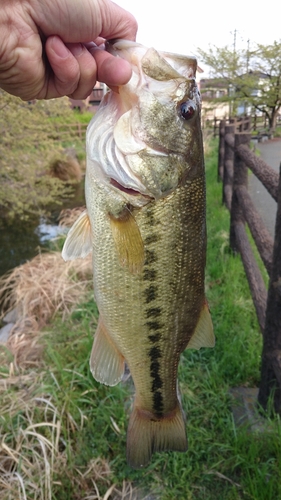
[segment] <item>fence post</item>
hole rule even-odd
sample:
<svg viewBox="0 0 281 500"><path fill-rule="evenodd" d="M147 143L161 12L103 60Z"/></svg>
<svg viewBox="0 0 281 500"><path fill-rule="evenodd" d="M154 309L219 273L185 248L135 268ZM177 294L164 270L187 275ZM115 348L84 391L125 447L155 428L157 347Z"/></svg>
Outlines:
<svg viewBox="0 0 281 500"><path fill-rule="evenodd" d="M225 120L221 120L220 122L219 129L219 149L218 168L218 181L223 179L224 162L225 148L224 135L225 137Z"/></svg>
<svg viewBox="0 0 281 500"><path fill-rule="evenodd" d="M234 252L238 252L238 247L236 242L235 229L235 224L239 222L246 223L240 206L238 200L235 190L237 186L243 186L248 187L248 172L247 167L244 162L240 158L236 151L234 154L234 161L233 184L233 192L231 206L230 238L230 247ZM251 135L247 133L239 133L235 135L234 150L236 150L241 144L245 144L249 146L251 137Z"/></svg>
<svg viewBox="0 0 281 500"><path fill-rule="evenodd" d="M78 127L78 132L79 138L81 141L82 137L81 124L80 122L79 122L77 123Z"/></svg>
<svg viewBox="0 0 281 500"><path fill-rule="evenodd" d="M250 132L251 126L251 117L245 116L244 119L244 127L243 129L245 132L248 131Z"/></svg>
<svg viewBox="0 0 281 500"><path fill-rule="evenodd" d="M276 219L275 234L272 269L269 286L267 304L265 325L263 341L262 363L261 370L261 379L258 400L261 406L266 410L271 391L273 398L274 408L277 413L281 414L281 163L280 166L278 195L278 206Z"/></svg>
<svg viewBox="0 0 281 500"><path fill-rule="evenodd" d="M239 191L242 192L247 189L248 179L248 170L246 164L240 157L237 151L240 145L245 144L249 145L251 135L247 133L240 133L235 135L235 152L234 169L233 192L231 208L230 246L232 250L240 253L252 296L259 324L262 332L264 331L265 323L265 316L267 292L263 279L253 253L245 228L245 217L242 207L239 202Z"/></svg>
<svg viewBox="0 0 281 500"><path fill-rule="evenodd" d="M217 135L217 120L218 120L216 116L214 118L214 137L218 136Z"/></svg>
<svg viewBox="0 0 281 500"><path fill-rule="evenodd" d="M233 174L234 152L233 148L234 144L235 124L225 126L225 134L224 138L225 150L224 160L223 181L223 197L222 201L230 211L231 205L232 194L233 184Z"/></svg>

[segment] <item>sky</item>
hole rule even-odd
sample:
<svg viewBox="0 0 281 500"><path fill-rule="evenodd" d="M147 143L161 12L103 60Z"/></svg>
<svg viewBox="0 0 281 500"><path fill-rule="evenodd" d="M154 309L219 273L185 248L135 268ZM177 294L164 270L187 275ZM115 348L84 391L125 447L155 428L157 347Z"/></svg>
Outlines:
<svg viewBox="0 0 281 500"><path fill-rule="evenodd" d="M208 0L113 0L118 4L133 14L137 20L139 26L137 41L147 46L152 46L157 49L189 55L196 55L197 47L207 51L210 44L222 47L226 45L233 46L236 32L236 48L246 48L249 39L250 49L254 48L254 43L270 44L275 40L281 40L280 8L275 0L269 0L261 4L258 0ZM208 75L201 74L203 78ZM199 60L199 66L203 67Z"/></svg>

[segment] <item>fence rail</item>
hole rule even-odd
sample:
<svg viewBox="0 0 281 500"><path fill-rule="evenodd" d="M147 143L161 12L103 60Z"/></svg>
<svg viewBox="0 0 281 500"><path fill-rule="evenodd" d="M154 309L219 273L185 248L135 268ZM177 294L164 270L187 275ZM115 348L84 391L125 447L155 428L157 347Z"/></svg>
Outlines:
<svg viewBox="0 0 281 500"><path fill-rule="evenodd" d="M275 410L281 414L281 179L281 175L254 154L249 148L251 137L249 124L245 127L238 122L227 124L221 120L219 128L219 145L218 176L223 182L223 202L230 211L230 244L232 251L240 253L252 296L260 328L263 335L263 350L262 355L261 378L258 400L262 407L266 408L272 390ZM248 168L261 181L278 205L274 241L270 235L252 201L248 191ZM269 286L267 290L246 231L247 224L269 276Z"/></svg>
<svg viewBox="0 0 281 500"><path fill-rule="evenodd" d="M71 124L67 123L63 124L57 124L55 125L55 129L57 134L57 138L60 140L64 139L68 137L79 137L80 140L84 140L86 135L86 132L88 124L84 123L77 122Z"/></svg>
<svg viewBox="0 0 281 500"><path fill-rule="evenodd" d="M241 116L238 118L233 118L223 119L215 117L215 116L211 119L202 118L202 122L203 128L206 127L213 128L213 133L214 137L218 136L220 128L220 125L222 122L228 125L235 123L236 130L240 132L248 130L252 132L255 136L257 140L262 140L266 139L270 137L268 120L265 116L259 117L254 115L252 116ZM279 114L277 118L277 125L280 126L281 122L281 115Z"/></svg>

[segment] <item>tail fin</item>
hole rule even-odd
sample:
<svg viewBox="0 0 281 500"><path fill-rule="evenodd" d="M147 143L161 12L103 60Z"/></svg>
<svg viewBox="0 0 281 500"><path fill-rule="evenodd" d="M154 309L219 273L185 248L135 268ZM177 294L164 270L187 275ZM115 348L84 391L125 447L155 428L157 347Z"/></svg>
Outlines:
<svg viewBox="0 0 281 500"><path fill-rule="evenodd" d="M149 462L153 453L159 451L170 450L183 452L187 450L187 439L185 425L185 418L179 403L174 411L164 417L158 418L153 414L136 407L133 408L129 423L127 437L127 461L130 466L137 469L146 466Z"/></svg>

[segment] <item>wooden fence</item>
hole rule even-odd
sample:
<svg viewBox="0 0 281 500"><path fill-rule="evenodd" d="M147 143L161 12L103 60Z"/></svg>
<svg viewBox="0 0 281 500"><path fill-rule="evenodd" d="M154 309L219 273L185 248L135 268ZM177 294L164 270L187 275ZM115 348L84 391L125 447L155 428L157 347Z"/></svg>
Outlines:
<svg viewBox="0 0 281 500"><path fill-rule="evenodd" d="M247 130L241 130L241 123L234 122L228 125L222 120L219 127L220 133L218 171L218 176L223 182L223 202L230 211L230 244L232 251L240 253L251 292L263 338L263 346L261 372L261 379L258 398L260 405L266 410L270 396L273 398L275 411L281 414L281 176L261 159L256 156L249 148L251 135ZM278 204L274 241L271 237L253 203L247 189L248 177L248 168L253 172ZM269 285L267 290L251 246L246 230L247 223L259 253L269 276ZM249 129L249 125L244 126Z"/></svg>
<svg viewBox="0 0 281 500"><path fill-rule="evenodd" d="M69 123L61 124L56 124L55 127L57 135L57 139L60 140L67 140L68 137L77 137L81 140L85 140L87 127L88 125L89 124L85 123L75 122L77 123L67 124Z"/></svg>
<svg viewBox="0 0 281 500"><path fill-rule="evenodd" d="M212 128L214 137L216 137L219 135L220 125L221 121L226 124L235 123L239 130L240 131L244 130L248 130L256 133L256 138L260 140L263 136L267 138L270 136L269 131L269 125L268 120L266 116L261 116L253 115L251 116L241 116L238 118L230 118L222 120L218 118L214 117L213 119L203 120L202 124L203 128L206 127ZM277 125L280 126L281 122L281 115L279 114L277 118Z"/></svg>

